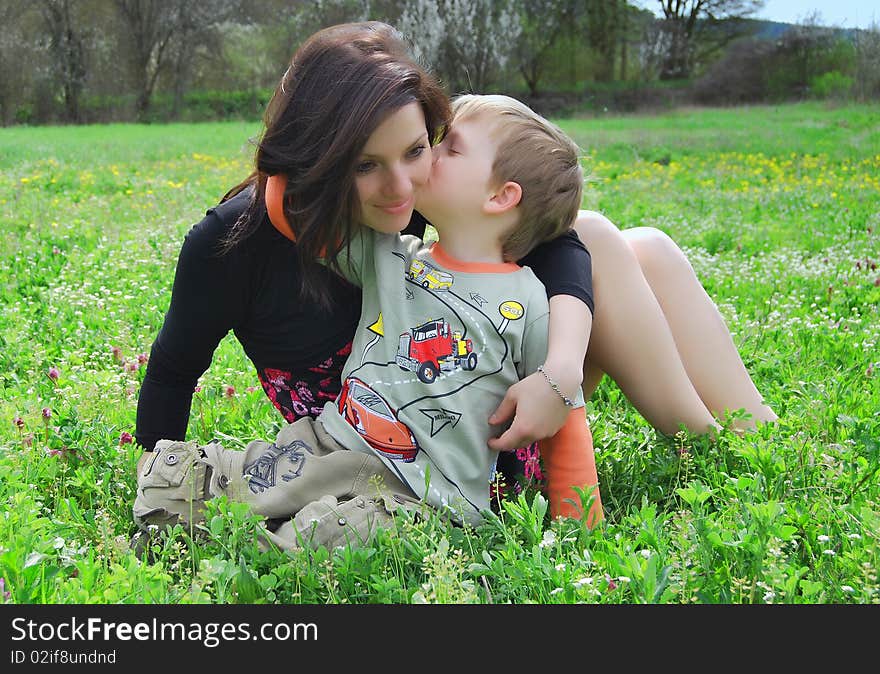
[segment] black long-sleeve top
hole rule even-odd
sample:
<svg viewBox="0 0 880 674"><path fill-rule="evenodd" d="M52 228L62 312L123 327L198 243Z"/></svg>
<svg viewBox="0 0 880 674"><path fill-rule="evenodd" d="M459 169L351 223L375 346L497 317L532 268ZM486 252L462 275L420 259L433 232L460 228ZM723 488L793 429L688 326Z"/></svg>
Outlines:
<svg viewBox="0 0 880 674"><path fill-rule="evenodd" d="M221 256L217 246L248 204L251 193L247 190L206 212L206 216L187 233L178 258L170 305L152 348L137 403L136 440L144 449L152 449L158 439L185 439L194 389L199 377L209 368L216 347L231 329L255 367L266 394L289 422L306 415L317 416L326 400L332 400L339 391L341 370L357 325L361 304L361 291L325 268L320 270L334 299L332 312L298 300L301 279L295 244L278 232L266 217L255 233ZM573 231L535 248L520 264L530 266L547 289L548 298L561 293L578 297L593 311L590 255ZM416 215L406 233L424 235L424 220Z"/></svg>

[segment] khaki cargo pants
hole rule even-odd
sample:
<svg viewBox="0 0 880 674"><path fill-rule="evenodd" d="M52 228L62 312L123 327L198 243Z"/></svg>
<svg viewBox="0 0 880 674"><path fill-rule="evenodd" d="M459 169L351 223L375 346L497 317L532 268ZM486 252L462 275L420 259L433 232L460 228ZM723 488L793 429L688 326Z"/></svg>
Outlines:
<svg viewBox="0 0 880 674"><path fill-rule="evenodd" d="M321 424L307 417L282 428L274 442L252 441L243 451L226 449L216 443L200 446L193 442L161 440L139 465L137 492L133 510L134 520L143 531L149 532L151 524L163 529L179 523L185 526L203 522L206 499L225 495L229 500L247 503L253 512L267 519L260 541L264 548L271 544L283 549L325 546L355 545L367 542L378 527L387 527L398 508L416 511L420 504L409 489L375 455L347 450L328 435Z"/></svg>

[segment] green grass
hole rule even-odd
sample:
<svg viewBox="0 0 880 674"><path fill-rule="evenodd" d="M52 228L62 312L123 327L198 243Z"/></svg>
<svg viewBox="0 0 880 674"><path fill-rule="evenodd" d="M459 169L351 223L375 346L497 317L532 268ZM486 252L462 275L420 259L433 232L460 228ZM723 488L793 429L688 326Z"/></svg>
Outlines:
<svg viewBox="0 0 880 674"><path fill-rule="evenodd" d="M871 107L803 105L684 111L659 116L560 120L584 150L591 179L584 202L624 227L648 225L663 229L682 245L726 320L759 389L782 418L778 424L742 438L727 431L715 443L681 434L672 438L656 433L606 379L588 405L608 521L592 533L573 520L548 522L542 497L507 502L498 517L477 529L452 528L430 515L419 521L403 519L368 548L293 554L260 553L254 540L255 520L233 503L215 502L198 546L181 530L163 540L152 563L140 562L128 551L137 449L126 441L134 429L137 393L148 352L167 308L177 251L187 229L232 185L248 174L254 123L0 129L0 510L0 601L20 603L190 602L361 603L371 602L708 603L878 603L880 496L880 111ZM237 343L230 335L222 342L194 400L189 437L203 442L217 437L236 447L255 437L272 438L281 422Z"/></svg>

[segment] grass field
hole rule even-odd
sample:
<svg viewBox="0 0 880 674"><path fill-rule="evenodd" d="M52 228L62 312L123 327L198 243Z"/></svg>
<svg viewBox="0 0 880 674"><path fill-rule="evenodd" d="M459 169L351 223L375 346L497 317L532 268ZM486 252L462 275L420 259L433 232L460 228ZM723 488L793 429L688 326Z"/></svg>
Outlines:
<svg viewBox="0 0 880 674"><path fill-rule="evenodd" d="M182 530L162 541L153 563L141 562L128 550L137 450L132 443L137 395L149 350L168 304L177 252L185 232L226 189L247 175L256 123L0 129L0 568L0 601L20 603L434 603L879 603L880 547L880 109L803 105L715 110L685 110L660 116L561 120L583 149L591 179L583 202L625 227L650 224L669 233L687 251L702 282L717 301L759 389L782 419L744 438L726 431L714 444L685 434L669 437L654 432L606 378L588 405L608 521L592 533L573 520L547 521L544 500L530 493L475 530L449 527L435 517L399 521L397 532L385 532L368 548L295 554L259 553L253 538L257 522L236 506L213 503L201 543L194 545ZM194 400L189 437L240 447L249 439L274 437L281 419L263 393L252 367L231 335L222 342Z"/></svg>

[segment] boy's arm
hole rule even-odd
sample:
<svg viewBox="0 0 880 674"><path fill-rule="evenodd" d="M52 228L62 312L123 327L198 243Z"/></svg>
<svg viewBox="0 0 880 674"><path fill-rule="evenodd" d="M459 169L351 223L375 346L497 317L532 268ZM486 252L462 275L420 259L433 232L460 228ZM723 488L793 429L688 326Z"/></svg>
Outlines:
<svg viewBox="0 0 880 674"><path fill-rule="evenodd" d="M550 303L550 339L545 368L569 396L582 382L584 362L592 324L593 298L591 256L575 232L571 230L555 239L541 244L519 262L530 267L545 287ZM513 417L512 424L505 434L493 440L490 446L497 450L513 450L554 434L565 422L566 417L556 409L553 398L546 390L546 382L538 375L533 374L512 386L499 407L489 420L493 424L501 424Z"/></svg>
<svg viewBox="0 0 880 674"><path fill-rule="evenodd" d="M490 424L502 424L513 416L511 426L500 436L489 440L489 447L498 451L511 451L555 434L567 420L567 410L541 374L532 369L530 374L509 388L503 400L489 420ZM546 358L542 361L549 376L558 384L565 395L572 397L579 391L583 376L583 366L592 325L592 314L589 309L581 300L569 295L556 295L550 299L549 334L547 340Z"/></svg>

